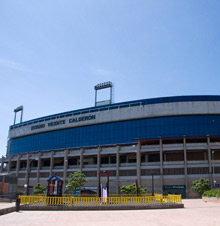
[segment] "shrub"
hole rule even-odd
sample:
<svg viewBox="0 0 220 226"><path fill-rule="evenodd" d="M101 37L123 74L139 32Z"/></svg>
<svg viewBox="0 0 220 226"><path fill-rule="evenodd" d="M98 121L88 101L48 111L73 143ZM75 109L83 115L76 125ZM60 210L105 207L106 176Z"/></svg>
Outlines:
<svg viewBox="0 0 220 226"><path fill-rule="evenodd" d="M202 194L206 191L210 190L209 180L208 180L204 178L201 178L198 180L193 181L193 184L192 189L201 194Z"/></svg>
<svg viewBox="0 0 220 226"><path fill-rule="evenodd" d="M208 197L215 197L220 198L220 189L218 188L216 189L212 189L204 192L203 195L203 196Z"/></svg>
<svg viewBox="0 0 220 226"><path fill-rule="evenodd" d="M135 183L133 184L125 186L127 185L125 185L121 187L120 188L121 193L126 194L136 194L137 192L137 187ZM138 186L139 192L141 194L146 193L147 189L148 188L143 188L140 186Z"/></svg>
<svg viewBox="0 0 220 226"><path fill-rule="evenodd" d="M44 194L45 190L46 192L46 187L45 186L41 186L40 183L37 183L34 190L34 194Z"/></svg>

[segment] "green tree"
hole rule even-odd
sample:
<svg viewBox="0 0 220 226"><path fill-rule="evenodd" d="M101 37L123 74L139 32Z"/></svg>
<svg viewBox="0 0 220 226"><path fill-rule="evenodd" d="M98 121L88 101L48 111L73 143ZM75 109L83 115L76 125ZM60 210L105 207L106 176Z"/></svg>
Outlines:
<svg viewBox="0 0 220 226"><path fill-rule="evenodd" d="M202 194L206 191L210 190L209 180L204 178L201 178L198 180L193 181L193 184L192 189L201 194Z"/></svg>
<svg viewBox="0 0 220 226"><path fill-rule="evenodd" d="M130 185L125 186L127 185L125 185L121 187L120 188L121 193L126 194L137 194L137 188L135 183L134 183ZM138 186L139 192L141 194L146 193L147 189L148 188L143 188L140 186Z"/></svg>
<svg viewBox="0 0 220 226"><path fill-rule="evenodd" d="M34 190L34 194L44 194L45 190L46 192L46 187L45 186L41 186L40 183L37 183Z"/></svg>
<svg viewBox="0 0 220 226"><path fill-rule="evenodd" d="M88 182L89 181L85 179L85 174L80 172L81 171L76 171L78 172L71 173L68 177L66 181L67 183L66 189L69 191L76 191L78 188L80 191L84 188L84 184Z"/></svg>

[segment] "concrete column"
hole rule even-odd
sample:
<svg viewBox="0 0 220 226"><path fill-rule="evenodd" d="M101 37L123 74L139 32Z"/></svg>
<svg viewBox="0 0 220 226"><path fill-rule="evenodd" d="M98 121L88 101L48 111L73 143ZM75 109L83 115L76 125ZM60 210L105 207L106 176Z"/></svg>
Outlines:
<svg viewBox="0 0 220 226"><path fill-rule="evenodd" d="M209 171L209 182L212 188L213 183L212 182L212 167L211 152L210 143L210 139L209 135L207 135L207 139L208 151L208 157Z"/></svg>
<svg viewBox="0 0 220 226"><path fill-rule="evenodd" d="M1 164L0 173L2 173L3 172L4 162L5 157L3 156L2 155Z"/></svg>
<svg viewBox="0 0 220 226"><path fill-rule="evenodd" d="M141 148L141 144L139 139L136 147L136 163L137 173L137 177L138 185L141 186L141 150L140 152Z"/></svg>
<svg viewBox="0 0 220 226"><path fill-rule="evenodd" d="M54 160L54 151L51 151L50 165L50 178L53 174Z"/></svg>
<svg viewBox="0 0 220 226"><path fill-rule="evenodd" d="M26 168L26 172L25 183L27 186L25 189L25 193L27 196L28 192L29 186L28 188L29 184L30 170L30 154L27 154Z"/></svg>
<svg viewBox="0 0 220 226"><path fill-rule="evenodd" d="M186 142L186 138L184 135L183 140L184 155L184 181L186 189L186 197L188 197L188 180L187 165L187 157Z"/></svg>
<svg viewBox="0 0 220 226"><path fill-rule="evenodd" d="M41 162L41 157L42 153L39 153L38 155L38 159L37 172L37 183L41 182L40 181L39 177L40 179Z"/></svg>
<svg viewBox="0 0 220 226"><path fill-rule="evenodd" d="M161 189L160 187L161 191L161 195L163 192L163 146L162 139L161 137L159 143L160 141L160 183Z"/></svg>
<svg viewBox="0 0 220 226"><path fill-rule="evenodd" d="M117 184L116 190L116 194L119 194L120 193L120 189L119 176L120 178L119 174L120 160L120 146L117 146L116 149L116 182L117 180L116 184Z"/></svg>
<svg viewBox="0 0 220 226"><path fill-rule="evenodd" d="M67 174L68 162L68 150L65 150L64 153L64 165L63 180L63 190L65 193L66 189L66 183L65 179L67 178Z"/></svg>
<svg viewBox="0 0 220 226"><path fill-rule="evenodd" d="M148 154L145 154L145 162L148 162L149 161L149 157Z"/></svg>
<svg viewBox="0 0 220 226"><path fill-rule="evenodd" d="M8 165L8 173L10 173L11 165L11 156L9 156Z"/></svg>
<svg viewBox="0 0 220 226"><path fill-rule="evenodd" d="M80 150L80 172L82 172L83 168L83 154L84 150L82 147Z"/></svg>
<svg viewBox="0 0 220 226"><path fill-rule="evenodd" d="M97 194L99 194L99 185L100 187L99 182L99 175L101 164L101 147L98 147L97 152L97 182L96 180L97 184Z"/></svg>
<svg viewBox="0 0 220 226"><path fill-rule="evenodd" d="M20 161L21 155L19 155L21 154L17 155L17 159L16 170L16 176L18 176L20 168Z"/></svg>

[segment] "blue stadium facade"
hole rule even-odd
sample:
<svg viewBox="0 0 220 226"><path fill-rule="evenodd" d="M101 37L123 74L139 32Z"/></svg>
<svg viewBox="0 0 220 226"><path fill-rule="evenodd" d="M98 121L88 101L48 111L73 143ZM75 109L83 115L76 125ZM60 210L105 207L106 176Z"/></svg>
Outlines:
<svg viewBox="0 0 220 226"><path fill-rule="evenodd" d="M111 172L112 185L111 189L113 193L118 193L121 185L128 184L136 180L143 186L147 186L151 190L151 175L155 175L155 188L157 192L170 193L181 193L185 196L190 197L195 195L191 189L192 180L202 177L209 178L211 186L218 186L220 169L220 96L176 96L132 101L83 109L57 114L36 119L10 126L7 156L1 160L8 164L7 172L14 172L18 177L20 187L24 184L27 179L26 171L33 167L32 171L37 178L32 180L32 184L39 182L44 183L44 178L55 173L64 179L70 172L79 169L87 175L89 182L88 188L95 190L97 183L97 176L100 170L107 170Z"/></svg>

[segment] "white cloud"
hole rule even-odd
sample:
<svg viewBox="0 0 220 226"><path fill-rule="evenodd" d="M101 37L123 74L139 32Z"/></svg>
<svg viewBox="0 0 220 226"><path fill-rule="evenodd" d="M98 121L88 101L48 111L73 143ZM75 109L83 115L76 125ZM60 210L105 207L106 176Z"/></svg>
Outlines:
<svg viewBox="0 0 220 226"><path fill-rule="evenodd" d="M0 67L4 67L19 71L26 72L32 72L32 71L23 65L17 62L1 58L0 59Z"/></svg>

